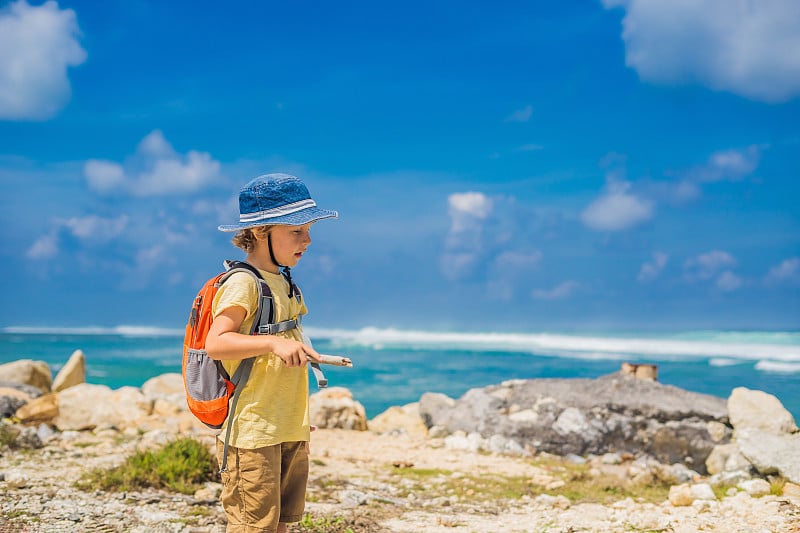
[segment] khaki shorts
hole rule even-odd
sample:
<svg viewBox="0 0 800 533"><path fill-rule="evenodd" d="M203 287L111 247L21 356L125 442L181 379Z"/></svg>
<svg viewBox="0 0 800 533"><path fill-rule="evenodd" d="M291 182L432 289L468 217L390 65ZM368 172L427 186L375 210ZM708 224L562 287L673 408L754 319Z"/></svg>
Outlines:
<svg viewBox="0 0 800 533"><path fill-rule="evenodd" d="M307 442L292 442L256 449L243 449L229 446L228 452L227 471L221 474L223 487L221 495L221 501L228 520L227 533L275 532L279 522L296 522L302 520L305 504L305 497L309 466ZM217 456L221 463L224 444L217 438Z"/></svg>

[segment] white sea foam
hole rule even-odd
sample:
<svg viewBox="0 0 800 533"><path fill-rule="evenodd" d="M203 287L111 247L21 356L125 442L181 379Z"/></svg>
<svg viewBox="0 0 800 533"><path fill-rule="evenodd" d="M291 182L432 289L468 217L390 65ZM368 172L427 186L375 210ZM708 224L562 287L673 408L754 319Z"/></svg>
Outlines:
<svg viewBox="0 0 800 533"><path fill-rule="evenodd" d="M366 328L355 330L305 328L311 338L325 338L343 346L352 345L370 347L377 350L386 348L488 351L502 350L565 357L579 357L583 354L607 354L612 358L622 355L648 356L664 360L679 359L727 358L748 361L767 359L780 362L800 362L800 344L776 344L761 342L741 342L746 336L738 336L739 342L676 339L670 336L653 337L591 336L539 333L478 333L434 332L409 330Z"/></svg>
<svg viewBox="0 0 800 533"><path fill-rule="evenodd" d="M722 367L727 366L731 366L741 364L745 361L739 359L721 358L713 358L709 360L709 365Z"/></svg>
<svg viewBox="0 0 800 533"><path fill-rule="evenodd" d="M760 360L755 366L756 369L764 372L785 373L800 373L800 363L784 362L779 362L768 360Z"/></svg>
<svg viewBox="0 0 800 533"><path fill-rule="evenodd" d="M163 328L147 326L134 326L123 325L112 327L99 327L95 326L81 327L41 327L15 326L5 327L0 330L4 333L17 334L42 335L118 335L130 337L162 337L183 336L184 331L172 328Z"/></svg>
<svg viewBox="0 0 800 533"><path fill-rule="evenodd" d="M414 350L464 350L481 352L504 351L569 358L618 360L633 357L650 358L660 360L709 359L709 365L718 366L755 361L767 361L767 369L777 363L800 364L800 334L793 332L726 332L708 331L656 336L613 336L542 333L458 332L441 332L368 327L356 330L305 327L305 331L313 339L324 339L342 347L361 346L377 350L395 349ZM129 337L182 337L184 330L156 327L123 325L114 327L59 328L25 327L2 327L2 333L84 335L119 335Z"/></svg>

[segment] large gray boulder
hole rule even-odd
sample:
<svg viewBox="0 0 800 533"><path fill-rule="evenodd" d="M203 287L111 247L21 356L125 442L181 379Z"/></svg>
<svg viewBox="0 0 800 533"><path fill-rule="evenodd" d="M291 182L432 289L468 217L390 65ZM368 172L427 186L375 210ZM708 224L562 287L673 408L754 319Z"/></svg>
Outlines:
<svg viewBox="0 0 800 533"><path fill-rule="evenodd" d="M429 428L437 426L451 432L478 433L485 438L500 435L530 450L564 455L571 454L583 455L615 452L646 453L665 463L684 463L705 474L705 460L716 444L729 442L731 432L727 425L726 400L651 381L616 373L596 379L542 379L509 381L498 385L468 391L461 399L454 400L440 394L424 394L420 401L420 413Z"/></svg>

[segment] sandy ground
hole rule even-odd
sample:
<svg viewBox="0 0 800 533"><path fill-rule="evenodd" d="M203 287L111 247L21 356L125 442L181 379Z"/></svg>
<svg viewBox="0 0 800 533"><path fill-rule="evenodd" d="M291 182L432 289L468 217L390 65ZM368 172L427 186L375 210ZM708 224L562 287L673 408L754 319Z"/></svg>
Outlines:
<svg viewBox="0 0 800 533"><path fill-rule="evenodd" d="M525 458L498 456L444 448L441 441L340 430L319 430L313 434L307 510L316 526L293 525L290 531L328 533L363 532L601 532L757 532L800 533L800 496L766 496L754 499L742 491L721 500L705 501L684 507L673 507L668 501L651 503L629 498L610 504L573 503L562 496L552 496L544 486L558 486L560 469ZM204 495L186 496L157 491L129 494L79 491L72 484L89 468L119 464L138 443L109 434L95 435L87 432L58 440L39 450L4 451L0 457L0 532L117 531L144 533L154 532L217 533L224 531L224 515L215 499L216 484L211 484ZM531 490L529 494L485 494L479 481L490 480L495 491L520 478Z"/></svg>
<svg viewBox="0 0 800 533"><path fill-rule="evenodd" d="M436 476L425 483L403 483L403 468L447 471L451 480L440 485L451 486L460 479L506 476L532 479L558 479L558 472L548 468L536 467L531 459L492 455L447 449L435 440L412 440L407 437L323 429L312 436L312 455L317 459L312 467L310 495L315 496L320 479L342 481L341 487L328 495L345 503L311 502L307 509L312 513L358 513L359 509L377 508L382 511L373 513L380 519L376 531L399 532L487 532L502 531L525 532L575 532L669 531L680 532L711 531L723 533L740 532L800 532L800 499L788 496L752 498L743 491L719 501L703 501L684 507L674 507L667 501L656 503L638 502L630 498L606 505L587 503L572 504L563 498L530 495L514 499L493 498L485 501L477 495L473 498L458 500L435 494ZM382 497L390 503L381 503Z"/></svg>

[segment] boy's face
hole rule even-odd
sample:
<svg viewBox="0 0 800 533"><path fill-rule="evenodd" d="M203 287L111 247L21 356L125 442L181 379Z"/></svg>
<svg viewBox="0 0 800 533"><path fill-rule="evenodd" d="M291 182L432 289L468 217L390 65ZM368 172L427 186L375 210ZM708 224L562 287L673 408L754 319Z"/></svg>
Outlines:
<svg viewBox="0 0 800 533"><path fill-rule="evenodd" d="M308 247L311 243L310 232L311 223L300 226L277 225L272 227L270 231L272 238L272 242L273 252L277 261L281 264L290 267L295 267Z"/></svg>

